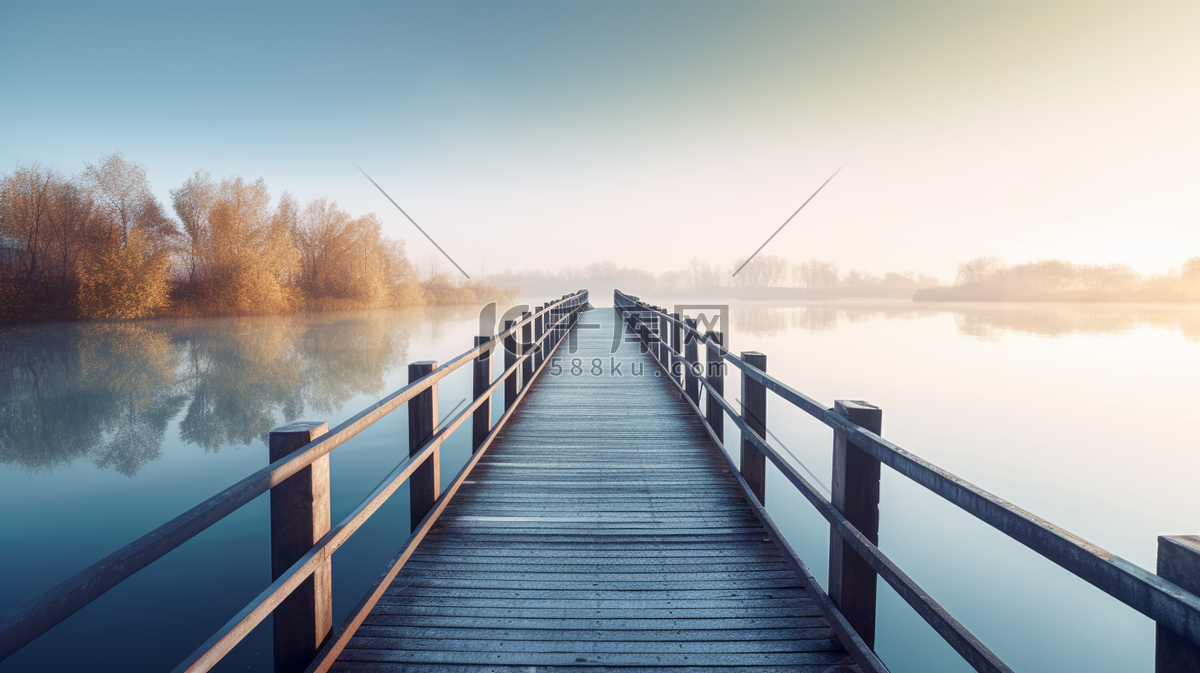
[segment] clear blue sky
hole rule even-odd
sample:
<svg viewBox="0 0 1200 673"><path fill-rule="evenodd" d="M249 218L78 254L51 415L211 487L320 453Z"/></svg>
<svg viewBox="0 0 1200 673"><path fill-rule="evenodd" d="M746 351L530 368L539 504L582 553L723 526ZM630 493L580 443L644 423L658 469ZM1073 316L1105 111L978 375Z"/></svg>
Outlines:
<svg viewBox="0 0 1200 673"><path fill-rule="evenodd" d="M606 259L661 271L699 257L727 264L753 250L839 164L849 166L766 251L798 259L821 257L875 271L908 267L949 276L958 260L997 253L1017 262L1052 255L1080 261L1126 261L1144 269L1161 270L1200 250L1200 3L1005 3L1003 8L953 2L705 3L698 2L328 3L92 3L75 5L0 1L0 171L35 159L70 172L116 149L146 166L160 199L198 167L222 176L265 177L275 196L288 189L302 199L329 195L354 212L377 211L419 260L435 254L358 173L361 164L470 271L557 266Z"/></svg>

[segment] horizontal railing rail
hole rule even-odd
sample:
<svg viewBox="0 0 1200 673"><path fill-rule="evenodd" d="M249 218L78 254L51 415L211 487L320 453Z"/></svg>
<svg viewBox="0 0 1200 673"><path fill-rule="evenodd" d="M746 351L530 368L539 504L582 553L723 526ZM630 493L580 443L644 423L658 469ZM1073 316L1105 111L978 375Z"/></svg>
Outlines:
<svg viewBox="0 0 1200 673"><path fill-rule="evenodd" d="M437 382L463 366L518 339L521 356L467 406L394 470L345 520L329 531L321 540L176 670L206 671L322 564L405 481L432 457L436 461L439 446L529 361L544 354L544 349L555 349L587 303L588 291L582 290L548 303L514 322L511 326L371 405L337 427L275 461L75 575L0 620L0 661L22 648L112 588L252 500L282 484L394 410L436 386ZM528 327L538 326L536 338ZM556 317L553 323L545 319L549 315ZM532 378L527 378L521 396Z"/></svg>
<svg viewBox="0 0 1200 673"><path fill-rule="evenodd" d="M320 565L324 562L426 461L437 460L438 447L459 427L504 383L508 376L515 374L526 360L537 357L542 344L552 339L554 330L570 322L577 314L573 312L560 318L530 344L528 349L486 389L442 427L414 454L399 466L338 525L332 529L308 552L175 669L175 673L196 673L209 670L268 615ZM478 460L472 459L455 480L457 486ZM447 490L442 499L446 500L454 494ZM480 352L486 348L482 346L467 352ZM525 390L532 381L526 381ZM484 449L477 449L476 456Z"/></svg>
<svg viewBox="0 0 1200 673"><path fill-rule="evenodd" d="M738 413L709 381L696 356L683 354L683 342L702 344L722 361L727 361L748 378L834 430L874 459L926 488L1151 619L1195 646L1200 646L1200 596L1103 549L903 449L773 377L724 348L719 339L700 332L689 321L617 290L614 303L634 332L661 363L709 428L712 421L701 412L699 389L734 421L747 441L772 462L830 524L833 530L961 655L978 671L1009 671L1000 660L889 559L745 420L745 407ZM682 344L676 334L666 340L662 324L682 334ZM695 392L688 393L688 381L696 381Z"/></svg>
<svg viewBox="0 0 1200 673"><path fill-rule="evenodd" d="M496 424L482 441L466 464L462 467L444 493L439 496L430 510L414 529L397 554L358 604L324 646L307 669L305 673L325 673L331 667L354 633L377 603L391 582L403 567L495 439L529 389L528 385L524 385ZM551 346L542 363L534 372L530 383L538 377L546 367L561 341L561 336L559 341ZM493 383L493 391L523 362L519 360ZM460 414L465 419L468 409ZM534 357L532 351L527 357ZM475 401L482 402L482 397Z"/></svg>

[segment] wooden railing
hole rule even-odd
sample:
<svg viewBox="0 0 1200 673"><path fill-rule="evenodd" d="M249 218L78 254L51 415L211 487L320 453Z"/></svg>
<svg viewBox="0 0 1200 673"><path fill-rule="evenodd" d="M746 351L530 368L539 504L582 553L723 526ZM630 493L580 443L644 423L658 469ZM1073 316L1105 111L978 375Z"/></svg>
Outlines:
<svg viewBox="0 0 1200 673"><path fill-rule="evenodd" d="M878 547L880 466L885 465L921 485L1156 622L1156 672L1200 672L1200 536L1160 536L1156 575L1072 534L880 437L882 410L864 402L840 400L830 409L766 373L766 355L747 351L736 356L723 347L723 335L717 331L700 332L695 321L616 290L613 302L629 328L637 335L699 415L732 467L735 463L724 445L723 428L726 413L742 433L740 471L754 495L765 505L765 459L769 459L829 523L831 528L829 595L864 641L873 647L875 628L876 576L882 577L927 623L977 671L1008 671L1012 670L889 559ZM832 496L828 500L766 440L766 391L770 391L834 430ZM741 411L734 409L724 397L724 361L742 371ZM699 345L705 346L705 364L700 364Z"/></svg>
<svg viewBox="0 0 1200 673"><path fill-rule="evenodd" d="M28 644L124 580L262 494L271 491L272 583L174 670L192 672L209 670L268 615L274 613L275 671L326 670L486 450L588 302L588 292L583 289L506 322L503 331L492 337L476 337L474 347L440 366L430 361L409 364L409 383L328 432L324 423L294 423L270 433L270 464L84 570L0 620L0 661ZM332 637L332 604L329 574L331 555L406 481L410 482L411 535L367 595ZM330 527L328 453L407 402L409 413L409 456L339 524ZM473 401L440 428L437 417L437 382L467 363L473 363ZM444 492L439 493L440 445L468 419L472 417L472 457ZM491 396L503 386L505 413L492 425ZM504 371L492 381L491 355L498 346L505 351Z"/></svg>

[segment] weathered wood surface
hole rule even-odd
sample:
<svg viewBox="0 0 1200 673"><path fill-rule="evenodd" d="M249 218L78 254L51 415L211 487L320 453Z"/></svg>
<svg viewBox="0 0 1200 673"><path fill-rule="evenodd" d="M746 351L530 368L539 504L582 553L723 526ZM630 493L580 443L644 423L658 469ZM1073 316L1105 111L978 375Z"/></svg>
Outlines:
<svg viewBox="0 0 1200 673"><path fill-rule="evenodd" d="M581 320L603 328L577 330L578 350L560 349L561 373L546 372L340 656L334 671L552 671L602 667L606 670L721 670L858 671L803 585L748 504L745 495L711 445L699 420L636 344L622 342L613 356L613 312L597 309ZM602 359L602 374L593 376L593 357ZM572 374L572 358L580 358L580 374Z"/></svg>
<svg viewBox="0 0 1200 673"><path fill-rule="evenodd" d="M835 433L830 501L871 544L878 546L881 462L852 444L843 433ZM876 574L867 561L856 553L834 526L830 529L829 595L856 631L868 645L873 647L875 643L877 592ZM882 433L882 413L879 408L861 401L836 400L835 410L852 422L877 435Z"/></svg>

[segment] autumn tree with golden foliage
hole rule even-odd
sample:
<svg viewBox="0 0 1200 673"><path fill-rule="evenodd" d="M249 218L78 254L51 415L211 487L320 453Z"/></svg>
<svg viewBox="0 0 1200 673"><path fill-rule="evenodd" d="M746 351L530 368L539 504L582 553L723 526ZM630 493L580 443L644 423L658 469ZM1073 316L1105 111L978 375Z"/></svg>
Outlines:
<svg viewBox="0 0 1200 673"><path fill-rule="evenodd" d="M317 300L341 300L369 306L385 305L388 301L388 288L384 273L386 265L381 223L373 213L356 219L325 198L310 201L301 213L295 231L295 239L300 252L301 266L300 284L309 298Z"/></svg>
<svg viewBox="0 0 1200 673"><path fill-rule="evenodd" d="M90 189L95 205L95 225L90 233L88 244L76 268L78 279L78 309L81 316L92 318L137 318L151 315L168 304L169 296L170 253L179 231L151 193L144 167L127 160L118 152L103 158L97 165L87 164L83 180Z"/></svg>
<svg viewBox="0 0 1200 673"><path fill-rule="evenodd" d="M298 270L299 255L284 221L272 216L269 194L264 180L248 182L239 176L220 182L208 218L208 242L204 249L206 272L202 293L205 311L219 313L273 313L288 310L295 301L294 284Z"/></svg>
<svg viewBox="0 0 1200 673"><path fill-rule="evenodd" d="M144 317L167 305L169 298L168 276L169 258L165 251L156 249L145 232L134 229L129 232L124 245L114 238L102 240L93 245L76 267L79 279L78 302L80 316L88 318L124 319Z"/></svg>
<svg viewBox="0 0 1200 673"><path fill-rule="evenodd" d="M198 170L177 189L170 190L173 208L182 225L183 240L178 248L179 268L185 284L192 290L200 283L204 270L210 238L209 216L217 193L217 186L207 171Z"/></svg>
<svg viewBox="0 0 1200 673"><path fill-rule="evenodd" d="M126 319L160 314L232 314L273 313L310 308L361 308L475 301L498 298L503 294L489 284L459 283L437 274L421 282L400 241L383 236L381 220L374 214L355 217L327 199L316 199L303 206L286 191L273 208L265 181L232 176L217 183L206 171L198 171L169 193L175 218L170 217L151 191L145 168L117 152L85 166L81 175L73 179L34 163L0 177L0 320L71 317Z"/></svg>

